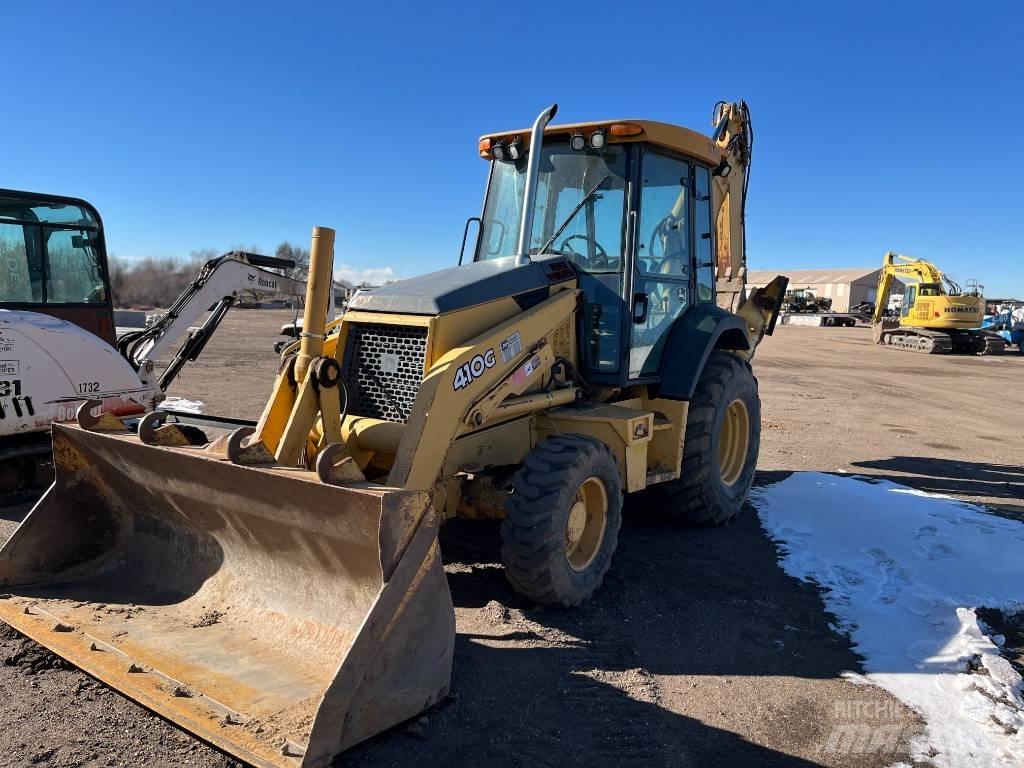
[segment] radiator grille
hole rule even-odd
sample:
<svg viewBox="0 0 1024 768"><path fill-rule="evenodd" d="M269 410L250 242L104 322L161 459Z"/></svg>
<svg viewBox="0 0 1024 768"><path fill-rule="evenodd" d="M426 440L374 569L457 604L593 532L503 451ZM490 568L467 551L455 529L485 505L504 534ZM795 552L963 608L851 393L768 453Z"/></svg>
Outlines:
<svg viewBox="0 0 1024 768"><path fill-rule="evenodd" d="M390 325L373 323L354 323L349 327L345 374L350 396L349 413L396 422L407 421L424 374L427 329L423 327Z"/></svg>

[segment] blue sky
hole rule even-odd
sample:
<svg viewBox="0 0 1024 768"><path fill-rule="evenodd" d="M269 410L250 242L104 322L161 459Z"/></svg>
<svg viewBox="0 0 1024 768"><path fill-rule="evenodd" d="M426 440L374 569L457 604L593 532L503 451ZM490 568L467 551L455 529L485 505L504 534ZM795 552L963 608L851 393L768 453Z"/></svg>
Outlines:
<svg viewBox="0 0 1024 768"><path fill-rule="evenodd" d="M670 121L707 132L715 100L745 98L751 106L757 138L748 212L748 253L752 269L875 265L887 248L930 258L959 280L977 276L992 294L1024 294L1020 224L1024 216L1020 39L1024 10L1010 2L692 3L677 0L661 3L388 3L69 2L25 3L4 10L4 54L8 75L0 132L5 150L0 186L83 196L104 215L110 250L119 256L186 256L193 250L255 244L269 250L283 240L306 244L313 224L337 228L336 264L348 274L406 276L455 263L465 217L479 213L486 169L475 148L480 133L528 125L542 106L558 101L560 122L630 116Z"/></svg>

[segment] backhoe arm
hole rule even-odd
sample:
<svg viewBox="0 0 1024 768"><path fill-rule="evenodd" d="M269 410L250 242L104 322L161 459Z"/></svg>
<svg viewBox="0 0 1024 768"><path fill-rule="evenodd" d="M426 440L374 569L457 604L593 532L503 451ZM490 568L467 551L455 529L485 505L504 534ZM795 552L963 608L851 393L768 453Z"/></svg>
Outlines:
<svg viewBox="0 0 1024 768"><path fill-rule="evenodd" d="M749 349L736 352L749 361L764 335L772 335L788 283L788 278L778 276L766 286L755 290L748 298L745 291L747 269L745 231L745 203L748 190L754 136L749 108L743 100L736 102L719 102L715 108L712 122L715 127L713 140L724 156L719 166L713 170L712 204L715 220L715 256L716 298L718 306L740 315L747 328Z"/></svg>
<svg viewBox="0 0 1024 768"><path fill-rule="evenodd" d="M161 377L159 384L164 391L186 362L195 359L205 346L228 310L243 292L266 296L302 297L306 283L267 270L262 267L285 269L294 267L294 261L236 251L207 262L199 274L156 322L144 330L123 335L118 342L118 349L146 381L150 378L154 362L169 350L210 307L215 307L200 329L190 334Z"/></svg>
<svg viewBox="0 0 1024 768"><path fill-rule="evenodd" d="M713 122L715 129L713 139L725 156L717 168L713 169L712 204L715 219L716 241L715 265L716 275L716 293L718 306L735 312L743 301L747 268L745 240L745 200L749 182L753 141L753 132L749 109L743 100L733 103L719 102L714 111Z"/></svg>

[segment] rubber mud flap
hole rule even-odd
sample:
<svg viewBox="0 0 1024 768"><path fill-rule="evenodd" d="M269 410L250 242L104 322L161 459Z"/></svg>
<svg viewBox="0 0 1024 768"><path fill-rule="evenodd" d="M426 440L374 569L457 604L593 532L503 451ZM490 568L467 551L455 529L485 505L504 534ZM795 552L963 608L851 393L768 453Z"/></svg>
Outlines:
<svg viewBox="0 0 1024 768"><path fill-rule="evenodd" d="M427 494L364 485L340 487L322 484L311 471L237 466L195 448L146 446L134 436L93 433L74 426L53 426L55 482L0 551L0 619L102 681L206 741L255 766L325 766L342 750L418 714L446 695L450 682L455 629L452 602L440 558L436 519Z"/></svg>

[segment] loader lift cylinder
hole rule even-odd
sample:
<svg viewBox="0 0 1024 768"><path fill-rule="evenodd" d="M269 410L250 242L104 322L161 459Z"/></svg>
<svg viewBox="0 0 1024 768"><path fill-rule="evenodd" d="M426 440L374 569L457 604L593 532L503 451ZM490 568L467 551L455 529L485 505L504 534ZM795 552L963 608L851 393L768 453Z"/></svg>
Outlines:
<svg viewBox="0 0 1024 768"><path fill-rule="evenodd" d="M335 230L325 227L314 227L312 233L307 293L300 347L295 366L296 379L302 382L312 361L322 355L326 323L331 319L327 317L332 287L332 277L334 250Z"/></svg>

